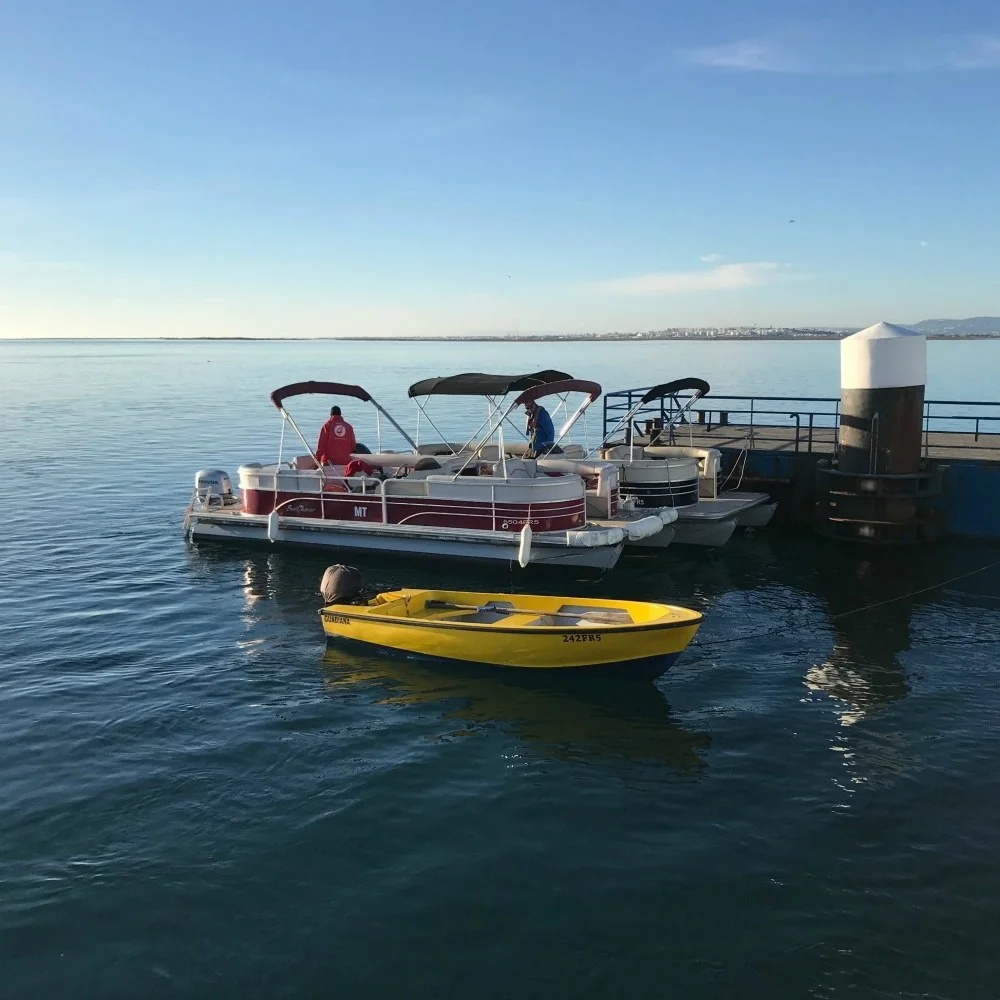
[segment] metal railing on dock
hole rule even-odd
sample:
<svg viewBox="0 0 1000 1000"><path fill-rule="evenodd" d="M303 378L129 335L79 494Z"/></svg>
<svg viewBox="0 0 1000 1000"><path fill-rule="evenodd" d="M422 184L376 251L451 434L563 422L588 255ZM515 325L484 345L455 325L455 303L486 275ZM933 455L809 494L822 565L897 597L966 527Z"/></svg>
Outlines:
<svg viewBox="0 0 1000 1000"><path fill-rule="evenodd" d="M705 395L677 425L672 426L661 441L682 444L691 441L702 447L748 446L752 448L811 453L836 453L840 410L839 397ZM928 458L958 457L1000 459L1000 401L925 400L923 419L923 455ZM668 424L691 396L684 393L652 401L635 415L631 432L643 438ZM603 397L605 438L648 390L644 387L606 393Z"/></svg>

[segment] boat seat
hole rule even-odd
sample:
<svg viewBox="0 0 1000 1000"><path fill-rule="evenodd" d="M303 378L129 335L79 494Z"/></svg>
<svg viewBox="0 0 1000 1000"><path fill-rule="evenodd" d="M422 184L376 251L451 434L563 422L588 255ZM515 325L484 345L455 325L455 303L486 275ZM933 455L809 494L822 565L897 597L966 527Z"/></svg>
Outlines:
<svg viewBox="0 0 1000 1000"><path fill-rule="evenodd" d="M529 479L535 477L536 466L534 461L519 459L508 459L506 463L506 474L508 479ZM493 476L501 478L504 476L504 463L498 462L493 467Z"/></svg>
<svg viewBox="0 0 1000 1000"><path fill-rule="evenodd" d="M387 496L425 496L427 492L425 485L425 478L419 475L414 478L412 474L404 479L388 479L383 483Z"/></svg>
<svg viewBox="0 0 1000 1000"><path fill-rule="evenodd" d="M620 619L622 624L626 624L633 623L633 619L627 610L613 607L600 607L564 604L558 610L557 614L570 615L580 615L588 613L599 613L603 616L612 616L616 619Z"/></svg>
<svg viewBox="0 0 1000 1000"><path fill-rule="evenodd" d="M301 471L310 470L314 470L318 467L315 461L309 454L304 456L296 456L293 462L294 469Z"/></svg>
<svg viewBox="0 0 1000 1000"><path fill-rule="evenodd" d="M433 443L417 446L417 453L421 455L428 456L450 455L461 447L457 444L453 445L449 443Z"/></svg>
<svg viewBox="0 0 1000 1000"><path fill-rule="evenodd" d="M542 627L552 627L565 624L554 616L549 614L543 614L525 624L529 626Z"/></svg>
<svg viewBox="0 0 1000 1000"><path fill-rule="evenodd" d="M488 624L492 624L509 618L510 616L500 611L495 611L484 609L452 617L447 620L451 621L467 623Z"/></svg>
<svg viewBox="0 0 1000 1000"><path fill-rule="evenodd" d="M497 462L500 458L500 450L498 445L484 445L479 451L477 456L479 460L487 462Z"/></svg>
<svg viewBox="0 0 1000 1000"><path fill-rule="evenodd" d="M643 457L644 449L637 445L633 448L624 444L605 449L601 452L602 458L613 460L627 460L631 456L637 459Z"/></svg>

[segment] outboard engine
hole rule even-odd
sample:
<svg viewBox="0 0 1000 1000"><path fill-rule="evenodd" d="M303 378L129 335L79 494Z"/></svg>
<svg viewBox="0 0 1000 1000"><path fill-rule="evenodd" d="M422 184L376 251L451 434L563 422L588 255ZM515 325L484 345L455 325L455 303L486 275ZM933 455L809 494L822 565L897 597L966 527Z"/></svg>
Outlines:
<svg viewBox="0 0 1000 1000"><path fill-rule="evenodd" d="M365 584L363 575L357 568L340 564L328 566L323 575L320 586L320 591L326 604L339 604L352 603L361 593Z"/></svg>
<svg viewBox="0 0 1000 1000"><path fill-rule="evenodd" d="M207 469L197 470L195 477L195 492L198 500L206 506L221 506L233 504L237 502L233 493L231 481L227 472L221 470Z"/></svg>

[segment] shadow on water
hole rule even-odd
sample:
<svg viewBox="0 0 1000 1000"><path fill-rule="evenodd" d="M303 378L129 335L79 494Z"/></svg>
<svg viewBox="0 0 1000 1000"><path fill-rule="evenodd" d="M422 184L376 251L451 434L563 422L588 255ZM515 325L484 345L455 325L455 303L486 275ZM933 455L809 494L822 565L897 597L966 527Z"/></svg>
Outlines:
<svg viewBox="0 0 1000 1000"><path fill-rule="evenodd" d="M384 704L440 706L442 718L460 720L470 731L497 724L526 742L543 745L548 755L569 759L608 757L664 763L681 772L698 773L706 766L701 754L710 744L709 734L688 731L673 719L670 707L660 690L651 683L516 674L468 665L417 663L403 657L364 655L331 644L322 657L327 686L333 693L344 686L362 686L381 693L379 700Z"/></svg>

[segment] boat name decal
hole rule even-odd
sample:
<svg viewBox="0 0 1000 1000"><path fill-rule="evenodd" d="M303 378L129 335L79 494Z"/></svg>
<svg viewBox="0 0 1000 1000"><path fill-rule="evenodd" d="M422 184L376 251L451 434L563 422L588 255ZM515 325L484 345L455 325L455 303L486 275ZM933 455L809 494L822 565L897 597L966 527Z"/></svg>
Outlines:
<svg viewBox="0 0 1000 1000"><path fill-rule="evenodd" d="M350 624L350 618L343 616L328 614L325 617L328 622L339 624Z"/></svg>
<svg viewBox="0 0 1000 1000"><path fill-rule="evenodd" d="M365 518L367 514L367 506L354 506L354 518Z"/></svg>
<svg viewBox="0 0 1000 1000"><path fill-rule="evenodd" d="M601 634L589 633L581 633L577 634L563 634L563 642L600 642L602 638Z"/></svg>

